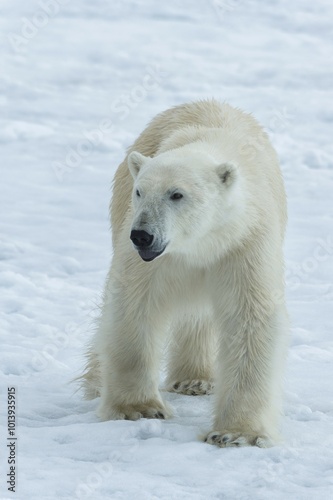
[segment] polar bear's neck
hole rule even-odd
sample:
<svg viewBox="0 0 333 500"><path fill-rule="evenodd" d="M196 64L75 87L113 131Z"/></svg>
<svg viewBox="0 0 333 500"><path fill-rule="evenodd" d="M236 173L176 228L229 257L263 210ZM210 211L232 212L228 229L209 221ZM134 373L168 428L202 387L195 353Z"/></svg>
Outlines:
<svg viewBox="0 0 333 500"><path fill-rule="evenodd" d="M231 141L228 141L229 131L216 127L217 128L202 126L187 126L176 130L166 139L163 140L158 149L156 155L172 150L179 149L185 150L188 146L192 155L196 150L202 154L204 153L217 162L230 161L235 152L230 150L230 145Z"/></svg>

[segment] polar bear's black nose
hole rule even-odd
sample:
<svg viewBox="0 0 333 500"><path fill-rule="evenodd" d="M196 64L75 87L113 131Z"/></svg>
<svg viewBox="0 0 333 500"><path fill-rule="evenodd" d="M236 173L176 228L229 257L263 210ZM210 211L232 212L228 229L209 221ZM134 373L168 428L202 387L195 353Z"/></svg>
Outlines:
<svg viewBox="0 0 333 500"><path fill-rule="evenodd" d="M132 230L131 233L130 238L135 246L141 248L149 247L152 243L154 238L154 236L150 234L143 230Z"/></svg>

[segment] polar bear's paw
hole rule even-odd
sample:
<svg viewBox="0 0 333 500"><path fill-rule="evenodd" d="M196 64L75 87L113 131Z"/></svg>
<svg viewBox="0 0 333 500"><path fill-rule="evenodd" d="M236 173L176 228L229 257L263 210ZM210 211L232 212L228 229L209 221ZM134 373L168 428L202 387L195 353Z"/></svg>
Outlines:
<svg viewBox="0 0 333 500"><path fill-rule="evenodd" d="M186 380L181 382L177 382L170 384L168 390L171 392L175 392L180 394L191 395L195 396L199 395L212 394L214 385L212 381L206 380L195 379L193 380Z"/></svg>
<svg viewBox="0 0 333 500"><path fill-rule="evenodd" d="M230 432L226 431L212 431L205 437L204 441L222 448L227 447L235 447L252 446L256 446L262 448L268 448L274 445L267 436L260 436L257 434L238 432Z"/></svg>
<svg viewBox="0 0 333 500"><path fill-rule="evenodd" d="M158 401L153 400L144 403L140 403L124 405L116 405L111 407L105 404L100 406L97 412L98 417L103 421L110 420L137 420L141 418L162 419L170 418L172 415L171 409L167 406Z"/></svg>

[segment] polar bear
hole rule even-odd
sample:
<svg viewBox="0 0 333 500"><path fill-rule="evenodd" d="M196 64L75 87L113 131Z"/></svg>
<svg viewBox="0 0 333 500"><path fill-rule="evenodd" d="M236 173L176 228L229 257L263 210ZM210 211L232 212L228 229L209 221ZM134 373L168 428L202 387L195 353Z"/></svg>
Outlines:
<svg viewBox="0 0 333 500"><path fill-rule="evenodd" d="M205 441L220 447L254 445L265 448L276 441L281 397L281 384L288 337L288 323L284 297L284 269L282 248L287 217L285 192L276 154L266 134L252 116L217 100L207 100L174 107L156 116L135 142L116 173L110 210L114 253L106 284L98 328L88 355L87 369L82 378L87 398L101 397L98 412L100 419L169 418L172 410L163 400L159 391L159 362L163 340L170 335L167 383L168 390L183 394L196 395L211 393L214 384L215 407L213 430L205 436Z"/></svg>

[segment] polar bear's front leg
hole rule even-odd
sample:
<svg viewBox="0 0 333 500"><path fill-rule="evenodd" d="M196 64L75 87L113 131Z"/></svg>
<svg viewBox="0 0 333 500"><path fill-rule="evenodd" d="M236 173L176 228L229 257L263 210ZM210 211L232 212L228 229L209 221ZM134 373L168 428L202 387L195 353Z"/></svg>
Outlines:
<svg viewBox="0 0 333 500"><path fill-rule="evenodd" d="M128 419L135 420L142 417L151 418L167 418L172 414L162 400L158 388L159 377L158 372L160 343L165 323L165 315L160 312L164 309L159 307L158 296L152 285L153 278L146 263L137 262L136 267L136 273L134 278L130 264L116 273L111 270L106 296L97 338L97 348L99 356L101 375L101 401L97 412L99 417L104 420L115 419ZM142 270L143 265L147 268Z"/></svg>
<svg viewBox="0 0 333 500"><path fill-rule="evenodd" d="M244 316L244 324L240 314L235 320L229 322L234 328L224 330L220 348L220 365L216 383L216 408L213 432L208 434L206 441L221 447L236 446L251 446L268 447L273 443L277 435L278 399L278 386L282 375L277 370L280 364L277 359L280 354L279 338L273 338L279 334L274 325L275 321L274 314L266 325L260 320L251 317L254 313L250 308Z"/></svg>
<svg viewBox="0 0 333 500"><path fill-rule="evenodd" d="M272 445L278 436L277 427L280 405L280 394L287 340L287 318L283 304L279 303L283 298L283 284L275 287L267 281L265 290L264 271L258 276L251 276L251 269L248 268L244 278L239 273L247 268L242 262L232 271L232 264L228 262L230 274L226 271L221 282L229 285L229 293L220 289L216 296L226 298L222 305L215 301L221 328L219 356L219 369L216 379L216 407L213 431L208 434L205 441L221 447L238 446L251 446L267 447ZM275 297L271 294L271 290L280 291ZM233 283L231 277L237 278Z"/></svg>

